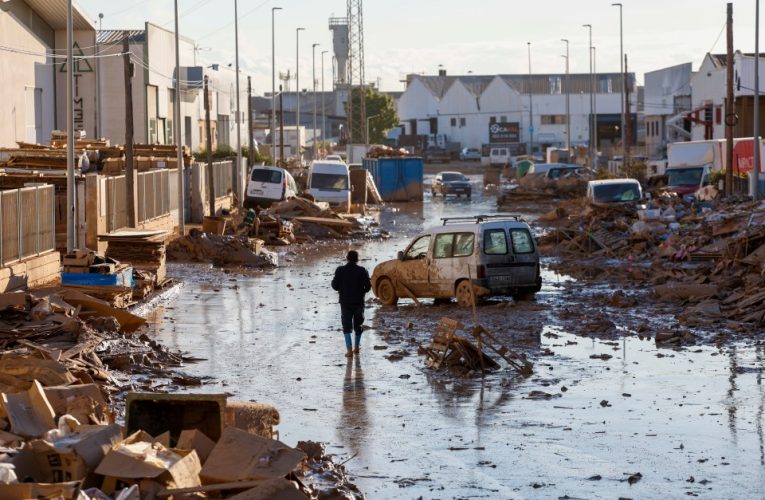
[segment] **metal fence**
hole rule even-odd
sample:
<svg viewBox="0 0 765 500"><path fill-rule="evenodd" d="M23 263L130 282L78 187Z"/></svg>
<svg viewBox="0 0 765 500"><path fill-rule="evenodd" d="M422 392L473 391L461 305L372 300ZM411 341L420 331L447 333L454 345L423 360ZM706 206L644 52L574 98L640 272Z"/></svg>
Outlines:
<svg viewBox="0 0 765 500"><path fill-rule="evenodd" d="M55 249L55 188L51 185L44 185L0 192L0 265L4 265Z"/></svg>
<svg viewBox="0 0 765 500"><path fill-rule="evenodd" d="M226 196L232 190L232 174L233 162L229 161L224 161L220 162L214 162L212 165L213 169L214 187L215 197L218 198Z"/></svg>
<svg viewBox="0 0 765 500"><path fill-rule="evenodd" d="M137 173L136 178L137 206L137 223L141 224L156 218L166 216L178 208L177 192L177 179L178 171L164 169ZM104 186L106 205L107 231L111 232L128 226L128 216L126 198L126 182L125 175L106 177Z"/></svg>
<svg viewBox="0 0 765 500"><path fill-rule="evenodd" d="M105 200L106 212L105 210L106 220L107 232L111 232L128 226L128 216L126 194L126 179L124 175L119 176L114 176L106 177L103 187L105 192L101 193Z"/></svg>

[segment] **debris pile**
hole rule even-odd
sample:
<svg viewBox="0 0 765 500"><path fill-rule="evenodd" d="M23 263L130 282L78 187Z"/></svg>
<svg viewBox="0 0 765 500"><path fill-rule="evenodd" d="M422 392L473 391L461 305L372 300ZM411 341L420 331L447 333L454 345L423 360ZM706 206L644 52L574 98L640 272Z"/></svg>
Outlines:
<svg viewBox="0 0 765 500"><path fill-rule="evenodd" d="M107 242L106 256L118 260L129 262L133 268L134 285L132 291L133 300L141 300L156 289L163 288L172 280L167 279L166 258L166 247L169 233L165 231L154 231L126 229L99 236L99 240Z"/></svg>
<svg viewBox="0 0 765 500"><path fill-rule="evenodd" d="M655 294L660 300L693 303L680 318L688 325L723 325L735 330L744 330L753 325L762 325L765 313L765 204L758 202L737 203L733 202L688 201L672 196L660 196L644 206L626 206L581 209L579 202L564 202L554 211L540 219L553 227L539 240L541 252L563 258L554 266L564 272L638 281L655 287Z"/></svg>
<svg viewBox="0 0 765 500"><path fill-rule="evenodd" d="M388 146L382 145L374 145L376 146L371 146L365 155L366 158L378 158L401 157L412 156L407 150L403 148L397 149Z"/></svg>
<svg viewBox="0 0 765 500"><path fill-rule="evenodd" d="M586 194L587 184L592 177L589 171L583 169L568 173L564 173L559 177L550 179L546 173L528 174L522 177L515 183L504 187L498 197L498 205L503 206L521 202L547 200L545 201L572 199L582 197Z"/></svg>
<svg viewBox="0 0 765 500"><path fill-rule="evenodd" d="M224 267L231 266L257 268L274 267L278 266L278 258L276 254L262 248L263 241L246 236L206 234L197 229L191 229L188 235L174 239L167 247L167 255L170 260L185 262L210 262L217 266Z"/></svg>

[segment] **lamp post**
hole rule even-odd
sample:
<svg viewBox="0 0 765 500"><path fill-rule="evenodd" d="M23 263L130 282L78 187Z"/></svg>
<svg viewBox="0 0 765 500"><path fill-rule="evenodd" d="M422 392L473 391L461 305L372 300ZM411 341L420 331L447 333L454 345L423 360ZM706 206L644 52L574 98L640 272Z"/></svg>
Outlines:
<svg viewBox="0 0 765 500"><path fill-rule="evenodd" d="M233 191L235 195L238 205L241 205L242 195L242 191L240 183L240 175L242 162L241 141L241 105L239 61L238 24L238 1L234 0L235 14L235 68L236 80L235 84L236 104L236 113L237 157L237 163L234 168L232 178Z"/></svg>
<svg viewBox="0 0 765 500"><path fill-rule="evenodd" d="M594 86L593 81L593 63L592 40L592 24L585 24L582 26L589 29L589 44L588 49L589 57L590 93L590 98L589 127L589 151L592 167L595 168L594 141L594 121L593 110L594 106L593 99Z"/></svg>
<svg viewBox="0 0 765 500"><path fill-rule="evenodd" d="M76 224L77 217L76 208L75 169L74 112L73 106L74 90L74 79L73 75L74 69L73 44L73 9L72 0L68 0L67 9L67 55L66 66L67 70L66 95L67 157L67 215L66 219L67 225L67 252L70 253L78 247L76 235L77 231Z"/></svg>
<svg viewBox="0 0 765 500"><path fill-rule="evenodd" d="M312 159L316 159L317 148L316 145L317 116L317 105L316 92L317 82L315 72L315 48L321 44L315 42L312 46L312 82L313 118L312 141Z"/></svg>
<svg viewBox="0 0 765 500"><path fill-rule="evenodd" d="M272 147L272 158L276 158L276 135L275 131L276 127L276 112L275 114L276 107L275 66L275 12L283 9L280 7L272 7L272 75L272 87L271 110L271 125ZM276 164L274 160L274 165Z"/></svg>
<svg viewBox="0 0 765 500"><path fill-rule="evenodd" d="M626 145L626 131L625 122L626 124L625 107L624 62L623 35L623 3L612 3L612 6L616 6L619 7L619 17L620 39L620 68L621 76L620 80L622 84L620 93L621 97L621 137L623 152ZM623 157L624 159L624 152Z"/></svg>
<svg viewBox="0 0 765 500"><path fill-rule="evenodd" d="M593 141L595 168L599 167L597 159L598 155L598 137L597 104L598 85L597 76L597 68L596 47L592 46L593 76L594 89L593 98Z"/></svg>
<svg viewBox="0 0 765 500"><path fill-rule="evenodd" d="M528 154L533 157L533 135L534 131L533 120L533 112L532 83L531 50L530 52L531 42L527 42L528 58L528 89L527 87L529 102L529 150Z"/></svg>
<svg viewBox="0 0 765 500"><path fill-rule="evenodd" d="M569 73L569 39L561 39L566 45L566 53L565 55L566 65L565 69L566 73L565 83L566 89L566 149L570 152L571 147L571 143L570 136L571 138L570 119L570 96Z"/></svg>
<svg viewBox="0 0 765 500"><path fill-rule="evenodd" d="M365 148L368 152L369 148L369 128L370 120L380 115L371 115L373 116L368 116L366 119L366 145L365 143L366 148Z"/></svg>
<svg viewBox="0 0 765 500"><path fill-rule="evenodd" d="M184 170L182 146L181 141L180 100L181 84L179 47L178 0L175 0L174 4L175 22L175 32L174 36L175 50L175 81L174 100L173 119L175 123L173 129L176 147L177 175L178 225L179 235L185 235L184 188Z"/></svg>
<svg viewBox="0 0 765 500"><path fill-rule="evenodd" d="M302 27L298 27L296 30L296 103L296 134L297 154L301 167L302 165L302 154L300 132L300 98L299 75L299 33L306 29Z"/></svg>
<svg viewBox="0 0 765 500"><path fill-rule="evenodd" d="M324 55L330 51L325 50L321 52L321 94L322 117L321 136L323 141L326 141L326 116L325 99L324 76L325 71L324 66Z"/></svg>
<svg viewBox="0 0 765 500"><path fill-rule="evenodd" d="M761 158L760 149L761 145L760 126L759 69L759 9L760 1L756 0L755 11L755 50L754 73L754 117L753 121L754 153L753 159L754 161L754 178L755 182L754 199L759 199L761 194L759 185L760 179Z"/></svg>

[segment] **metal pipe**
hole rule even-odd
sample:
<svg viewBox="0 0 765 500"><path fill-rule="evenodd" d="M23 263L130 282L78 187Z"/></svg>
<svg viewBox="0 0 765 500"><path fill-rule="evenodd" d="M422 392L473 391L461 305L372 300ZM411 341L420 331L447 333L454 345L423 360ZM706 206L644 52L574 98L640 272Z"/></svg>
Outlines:
<svg viewBox="0 0 765 500"><path fill-rule="evenodd" d="M176 78L174 96L174 140L176 144L177 152L177 160L178 222L179 234L185 235L184 174L184 169L181 138L180 101L181 84L179 46L179 29L178 0L174 0L175 24L175 76Z"/></svg>
<svg viewBox="0 0 765 500"><path fill-rule="evenodd" d="M240 184L240 174L242 162L241 141L241 106L239 63L238 17L238 1L234 0L235 16L235 65L236 81L235 85L236 101L236 114L237 156L237 163L233 170L232 181L232 185L237 205L241 205L242 197L242 192Z"/></svg>
<svg viewBox="0 0 765 500"><path fill-rule="evenodd" d="M271 108L271 121L272 151L271 155L273 159L273 163L275 166L276 150L276 134L275 130L276 126L276 112L275 114L276 106L275 67L275 11L283 9L280 7L272 7L272 76L272 85Z"/></svg>
<svg viewBox="0 0 765 500"><path fill-rule="evenodd" d="M74 88L73 31L73 11L72 0L68 0L67 7L67 60L66 64L67 70L66 95L67 141L67 252L71 252L77 247L76 234L76 217L75 154L74 125L74 112L73 108Z"/></svg>

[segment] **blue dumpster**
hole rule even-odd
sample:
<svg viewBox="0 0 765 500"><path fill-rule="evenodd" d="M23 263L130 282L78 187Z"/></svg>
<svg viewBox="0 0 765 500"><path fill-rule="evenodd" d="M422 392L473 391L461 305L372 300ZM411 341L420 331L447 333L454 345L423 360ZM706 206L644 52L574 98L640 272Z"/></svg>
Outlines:
<svg viewBox="0 0 765 500"><path fill-rule="evenodd" d="M392 157L390 158L363 158L363 167L371 173L382 199L387 202L423 201L423 161L421 157Z"/></svg>

